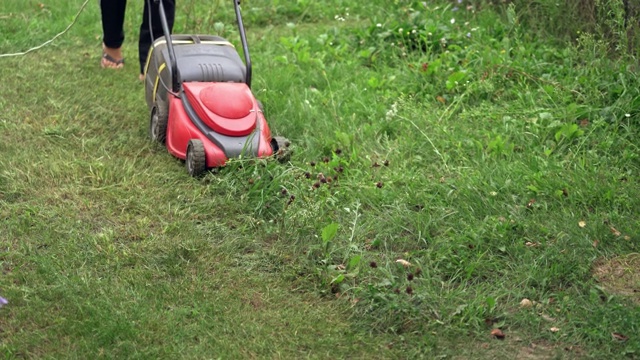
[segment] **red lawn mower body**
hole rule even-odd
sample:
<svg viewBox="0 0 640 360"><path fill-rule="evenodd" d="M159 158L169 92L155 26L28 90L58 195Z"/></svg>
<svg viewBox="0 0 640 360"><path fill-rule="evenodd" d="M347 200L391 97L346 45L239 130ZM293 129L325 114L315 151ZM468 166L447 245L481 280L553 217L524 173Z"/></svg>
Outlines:
<svg viewBox="0 0 640 360"><path fill-rule="evenodd" d="M280 137L273 137L264 116L262 105L255 97L250 89L251 79L251 63L238 0L233 0L243 48L245 63L241 60L233 45L221 37L209 35L169 35L165 14L160 0L160 17L165 35L153 42L145 71L145 88L146 100L150 110L150 135L153 140L163 143L173 156L185 160L188 171L193 176L200 176L208 169L224 166L229 158L246 157L267 157L275 155L281 160L288 160L289 141Z"/></svg>
<svg viewBox="0 0 640 360"><path fill-rule="evenodd" d="M196 114L209 129L223 136L217 136L223 141L232 141L237 143L235 148L241 148L249 153L258 157L267 157L273 155L270 130L258 103L245 83L201 83L193 82L183 84L183 90L193 107ZM200 140L204 146L207 168L214 168L223 166L229 158L220 144L213 141L194 123L187 113L180 98L170 95L168 122L165 144L171 154L180 159L186 160L189 141L195 139ZM255 152L246 146L255 139L249 137L254 137L257 141L257 148Z"/></svg>

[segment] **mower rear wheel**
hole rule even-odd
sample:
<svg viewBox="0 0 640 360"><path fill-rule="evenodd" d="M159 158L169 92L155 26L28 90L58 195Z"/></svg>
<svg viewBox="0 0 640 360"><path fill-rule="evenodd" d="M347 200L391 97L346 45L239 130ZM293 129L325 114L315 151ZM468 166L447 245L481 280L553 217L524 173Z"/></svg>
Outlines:
<svg viewBox="0 0 640 360"><path fill-rule="evenodd" d="M188 144L186 155L186 165L188 173L193 177L200 177L205 173L206 169L206 159L204 145L200 140L196 139L191 139Z"/></svg>
<svg viewBox="0 0 640 360"><path fill-rule="evenodd" d="M272 137L270 144L273 151L273 153L277 160L283 163L289 161L291 157L291 151L290 147L291 143L288 139L278 136L274 136L276 137Z"/></svg>
<svg viewBox="0 0 640 360"><path fill-rule="evenodd" d="M168 122L168 112L166 107L161 104L156 103L153 107L151 111L150 122L150 126L149 130L151 139L160 143L164 144L166 139L167 126Z"/></svg>

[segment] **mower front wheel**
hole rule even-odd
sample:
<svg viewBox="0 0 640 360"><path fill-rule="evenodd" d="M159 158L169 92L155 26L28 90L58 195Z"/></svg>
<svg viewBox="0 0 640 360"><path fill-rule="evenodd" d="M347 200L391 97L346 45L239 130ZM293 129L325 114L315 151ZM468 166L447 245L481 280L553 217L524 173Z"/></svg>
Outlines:
<svg viewBox="0 0 640 360"><path fill-rule="evenodd" d="M288 162L291 157L291 151L290 147L291 143L288 139L278 136L274 136L271 140L270 144L274 155L279 162L283 163Z"/></svg>
<svg viewBox="0 0 640 360"><path fill-rule="evenodd" d="M205 173L206 169L206 162L205 149L203 143L199 140L193 139L188 142L186 157L186 165L188 173L193 177L200 177Z"/></svg>
<svg viewBox="0 0 640 360"><path fill-rule="evenodd" d="M164 144L166 139L167 126L168 122L168 114L166 106L156 103L153 107L151 111L150 120L150 126L149 130L151 139L160 143Z"/></svg>

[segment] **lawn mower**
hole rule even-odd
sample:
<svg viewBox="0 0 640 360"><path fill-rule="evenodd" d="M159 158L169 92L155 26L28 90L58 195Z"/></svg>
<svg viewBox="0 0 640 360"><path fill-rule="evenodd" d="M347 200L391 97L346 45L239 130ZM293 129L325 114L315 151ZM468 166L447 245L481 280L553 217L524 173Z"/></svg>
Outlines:
<svg viewBox="0 0 640 360"><path fill-rule="evenodd" d="M240 0L234 0L235 13L244 57L244 64L233 44L221 37L210 35L192 35L170 34L166 16L161 0L151 0L159 4L159 15L164 35L154 41L149 54L145 71L145 98L150 111L149 131L151 139L165 145L171 155L185 161L189 175L196 177L203 175L207 170L224 166L230 158L247 157L276 157L282 161L288 160L290 153L290 142L285 138L272 136L264 116L262 104L256 99L251 90L251 62L240 7Z"/></svg>

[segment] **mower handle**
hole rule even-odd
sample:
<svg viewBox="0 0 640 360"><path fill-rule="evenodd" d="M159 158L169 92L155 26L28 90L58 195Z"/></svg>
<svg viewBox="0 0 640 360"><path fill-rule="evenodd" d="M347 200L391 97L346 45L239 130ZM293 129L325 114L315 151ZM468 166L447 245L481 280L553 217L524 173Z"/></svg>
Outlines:
<svg viewBox="0 0 640 360"><path fill-rule="evenodd" d="M177 67L175 51L174 50L164 8L161 0L152 0L158 5L159 9L160 20L168 49L172 78L172 91L177 93L179 90L179 85L177 73ZM234 7L237 23L242 45L244 58L245 58L246 74L245 82L249 88L251 87L252 73L252 68L246 33L244 28L240 6L241 0L234 0Z"/></svg>
<svg viewBox="0 0 640 360"><path fill-rule="evenodd" d="M234 6L238 28L241 40L243 50L243 54L245 59L246 71L246 77L245 81L248 87L251 88L252 68L251 62L245 30L242 19L242 15L240 9L240 0L234 0Z"/></svg>
<svg viewBox="0 0 640 360"><path fill-rule="evenodd" d="M171 38L171 33L167 21L165 10L161 0L153 0L158 5L161 24L166 41L168 49L169 58L172 77L172 91L176 94L179 90L179 85L177 71L177 66L176 57ZM151 10L153 9L149 8L149 16L151 17Z"/></svg>

